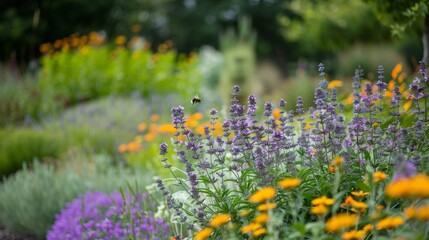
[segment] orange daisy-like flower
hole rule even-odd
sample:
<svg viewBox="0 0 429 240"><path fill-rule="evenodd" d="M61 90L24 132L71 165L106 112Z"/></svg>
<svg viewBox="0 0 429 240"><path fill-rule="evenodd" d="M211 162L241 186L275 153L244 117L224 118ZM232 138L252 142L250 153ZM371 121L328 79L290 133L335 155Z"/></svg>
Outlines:
<svg viewBox="0 0 429 240"><path fill-rule="evenodd" d="M327 196L323 196L312 200L311 203L313 205L332 205L334 203L334 199L326 197Z"/></svg>
<svg viewBox="0 0 429 240"><path fill-rule="evenodd" d="M261 189L252 194L249 198L249 201L253 203L258 203L270 200L275 197L276 193L276 189L273 187L268 187Z"/></svg>
<svg viewBox="0 0 429 240"><path fill-rule="evenodd" d="M424 198L429 197L429 179L426 175L422 174L418 174L410 178L403 178L393 182L388 185L385 190L386 194L390 197L395 198L403 197L418 198Z"/></svg>
<svg viewBox="0 0 429 240"><path fill-rule="evenodd" d="M267 223L269 219L269 215L267 213L263 213L255 217L254 221L257 223L263 224Z"/></svg>
<svg viewBox="0 0 429 240"><path fill-rule="evenodd" d="M358 192L354 191L350 193L353 195L359 198L365 197L365 196L369 195L369 192L364 192L361 190Z"/></svg>
<svg viewBox="0 0 429 240"><path fill-rule="evenodd" d="M321 204L316 206L315 206L311 208L310 213L312 214L319 215L323 215L327 213L328 211L328 209L325 205Z"/></svg>
<svg viewBox="0 0 429 240"><path fill-rule="evenodd" d="M208 238L212 234L213 230L212 228L205 228L200 231L196 233L194 240L204 240Z"/></svg>
<svg viewBox="0 0 429 240"><path fill-rule="evenodd" d="M403 218L399 216L391 217L393 216L389 216L379 221L376 226L377 230L390 229L395 228L399 226L404 224L405 222L404 218Z"/></svg>
<svg viewBox="0 0 429 240"><path fill-rule="evenodd" d="M340 80L334 80L330 82L329 83L327 87L329 89L340 87L344 86L343 85L343 82Z"/></svg>
<svg viewBox="0 0 429 240"><path fill-rule="evenodd" d="M272 209L276 207L276 203L265 203L267 204L262 204L258 206L258 211L266 211L270 209Z"/></svg>
<svg viewBox="0 0 429 240"><path fill-rule="evenodd" d="M352 231L344 232L341 236L343 240L357 240L364 239L366 235L366 232L362 230L350 230Z"/></svg>
<svg viewBox="0 0 429 240"><path fill-rule="evenodd" d="M362 230L366 232L372 231L373 229L374 228L372 224L368 224L364 226Z"/></svg>
<svg viewBox="0 0 429 240"><path fill-rule="evenodd" d="M251 222L247 225L242 227L240 230L242 233L246 233L249 234L254 231L260 228L262 228L262 225L258 223L254 222Z"/></svg>
<svg viewBox="0 0 429 240"><path fill-rule="evenodd" d="M336 156L332 161L332 165L337 166L335 167L340 167L342 164L344 160L343 159L341 156Z"/></svg>
<svg viewBox="0 0 429 240"><path fill-rule="evenodd" d="M272 113L272 115L275 119L279 119L281 114L281 110L277 108L275 108Z"/></svg>
<svg viewBox="0 0 429 240"><path fill-rule="evenodd" d="M256 230L255 230L252 235L254 236L252 237L257 237L266 233L266 229L264 228L260 228Z"/></svg>
<svg viewBox="0 0 429 240"><path fill-rule="evenodd" d="M353 226L357 223L358 219L358 215L354 214L341 213L331 217L326 223L325 227L326 231L331 232L337 232L345 228L347 228Z"/></svg>
<svg viewBox="0 0 429 240"><path fill-rule="evenodd" d="M221 226L225 224L231 220L231 215L229 214L218 214L210 220L210 225L215 228Z"/></svg>
<svg viewBox="0 0 429 240"><path fill-rule="evenodd" d="M301 181L300 179L294 178L288 178L284 179L279 182L278 183L279 186L285 189L288 189L296 187L300 185Z"/></svg>
<svg viewBox="0 0 429 240"><path fill-rule="evenodd" d="M385 180L387 178L387 174L383 172L379 171L378 171L373 174L374 182L376 183L380 181Z"/></svg>

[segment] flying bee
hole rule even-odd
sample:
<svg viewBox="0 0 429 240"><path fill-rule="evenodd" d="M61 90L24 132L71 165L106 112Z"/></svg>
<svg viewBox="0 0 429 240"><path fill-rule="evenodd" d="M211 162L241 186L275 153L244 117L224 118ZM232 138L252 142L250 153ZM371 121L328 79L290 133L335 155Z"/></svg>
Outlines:
<svg viewBox="0 0 429 240"><path fill-rule="evenodd" d="M198 95L195 95L193 99L191 101L192 105L196 103L201 103L202 100L201 99Z"/></svg>

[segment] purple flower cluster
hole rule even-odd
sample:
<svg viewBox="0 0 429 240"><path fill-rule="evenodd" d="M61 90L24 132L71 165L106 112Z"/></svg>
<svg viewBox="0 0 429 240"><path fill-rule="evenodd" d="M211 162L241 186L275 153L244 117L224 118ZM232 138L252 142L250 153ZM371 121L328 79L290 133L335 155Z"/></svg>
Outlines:
<svg viewBox="0 0 429 240"><path fill-rule="evenodd" d="M386 84L384 80L384 70L382 66L378 67L378 76L376 84L366 83L362 86L363 70L358 67L353 78L353 103L350 108L351 118L346 120L344 105L338 102L336 89L328 89L328 82L325 78L324 65L319 64L320 85L315 90L314 106L307 110L303 106L303 97L298 97L294 110L286 111L286 101L280 100L277 106L269 102L264 104L261 113L263 120L258 119L258 107L255 95L248 96L247 106L239 104L238 97L241 88L234 86L231 103L227 117L222 120L223 133L219 136L215 135L214 127L206 127L202 135L194 133L186 127L183 107L176 107L172 109L173 122L176 126L177 135L185 135L185 140L176 142L175 146L179 161L184 164L186 172L181 178L176 178L179 186L183 188L191 201L186 212L181 209L181 205L165 187L160 179L156 182L166 198L168 207L190 228L200 228L206 225L211 213L231 211L231 195L238 195L236 200L240 202L248 197L250 193L259 187L276 185L278 180L296 173L307 167L317 169L313 175L325 178L329 174L329 166L335 157L340 156L345 160L341 169L349 178L360 179L366 174L367 168L377 171L385 171L395 164L392 159L399 154L405 159L413 159L413 165L408 164L404 159L401 164L397 163L398 174L407 176L414 172L413 167L418 166L429 152L429 146L423 141L429 134L427 113L429 107L427 101L429 87L425 71L420 71L421 77L415 79L409 88L414 97L413 108L417 108L420 113L410 119L408 111L401 110L405 98L396 86L391 99L385 99ZM210 113L212 126L218 120L217 111L211 109ZM161 143L160 152L164 154L166 145ZM166 164L165 157L162 162Z"/></svg>
<svg viewBox="0 0 429 240"><path fill-rule="evenodd" d="M55 223L47 235L47 240L64 240L87 239L101 239L105 240L116 239L129 239L130 236L134 239L169 239L170 233L168 224L162 219L154 217L154 213L150 211L145 211L145 208L156 206L148 200L148 194L139 194L126 197L125 203L122 195L117 192L109 194L98 192L88 192L82 197L80 197L67 204L60 214L57 215Z"/></svg>

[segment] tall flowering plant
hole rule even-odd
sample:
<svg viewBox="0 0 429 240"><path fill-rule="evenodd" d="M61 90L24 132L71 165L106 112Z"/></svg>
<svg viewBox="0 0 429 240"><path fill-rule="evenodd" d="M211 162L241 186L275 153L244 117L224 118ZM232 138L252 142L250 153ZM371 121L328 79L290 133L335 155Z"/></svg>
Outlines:
<svg viewBox="0 0 429 240"><path fill-rule="evenodd" d="M184 108L180 106L172 108L173 123L176 130L176 136L186 136L173 142L179 160L186 168L182 171L172 166L173 162L165 157L168 151L172 151L166 143L159 145L164 167L170 169L175 181L167 186L163 180L157 179L158 188L163 192L174 223L184 226L186 231L176 231L176 239L195 234L196 239L216 238L241 239L246 236L255 238L264 237L276 239L313 238L336 236L346 239L361 239L373 237L392 237L410 233L405 230L396 232L386 231L409 223L397 204L395 197L407 197L406 193L392 194L387 190L385 182L395 173L393 180L412 178L408 181L426 181L425 175L415 180L416 169L427 171L426 163L428 150L427 137L429 133L427 100L429 89L424 63L421 63L421 70L410 85L408 99L404 98L398 86L393 86L391 94L387 94L383 67L379 66L377 83L363 82L363 69L357 69L353 78L353 113L351 119L346 119L343 104L338 101L336 88L325 79L323 63L319 65L320 83L315 91L314 106L307 110L303 106L304 99L298 97L295 111L285 111L286 101L280 100L276 106L268 101L263 105L263 117L258 119L256 98L252 95L248 97L247 106L240 104L237 97L240 90L238 86L234 86L232 99L228 114L222 122L223 136L214 136L214 126L219 120L218 112L212 108L210 112L212 127L206 126L203 134L194 133L187 125ZM401 108L401 102L413 100L411 107ZM401 202L399 206L404 207L408 202ZM428 190L429 185L421 187Z"/></svg>

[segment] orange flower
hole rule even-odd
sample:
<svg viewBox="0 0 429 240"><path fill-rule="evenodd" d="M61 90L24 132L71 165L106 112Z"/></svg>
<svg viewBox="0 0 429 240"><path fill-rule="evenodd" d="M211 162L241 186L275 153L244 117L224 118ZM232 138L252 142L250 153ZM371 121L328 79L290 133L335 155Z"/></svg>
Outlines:
<svg viewBox="0 0 429 240"><path fill-rule="evenodd" d="M378 171L373 174L374 180L375 183L380 182L378 181L385 180L387 178L387 174L383 172L379 171Z"/></svg>
<svg viewBox="0 0 429 240"><path fill-rule="evenodd" d="M373 229L373 225L372 224L368 224L364 226L362 230L366 232L372 231Z"/></svg>
<svg viewBox="0 0 429 240"><path fill-rule="evenodd" d="M331 217L326 223L325 227L326 231L331 232L337 232L345 228L351 227L352 226L356 224L358 220L358 216L355 214L340 213Z"/></svg>
<svg viewBox="0 0 429 240"><path fill-rule="evenodd" d="M276 207L276 203L265 203L267 204L262 204L258 206L258 211L266 211L270 209L272 209Z"/></svg>
<svg viewBox="0 0 429 240"><path fill-rule="evenodd" d="M281 110L277 108L275 108L272 113L272 115L275 119L279 119L281 114L281 112L280 114Z"/></svg>
<svg viewBox="0 0 429 240"><path fill-rule="evenodd" d="M403 109L406 111L410 109L412 105L413 101L411 100L407 101L407 102L403 104Z"/></svg>
<svg viewBox="0 0 429 240"><path fill-rule="evenodd" d="M115 43L118 45L122 46L124 45L126 41L126 37L122 35L120 35L115 38Z"/></svg>
<svg viewBox="0 0 429 240"><path fill-rule="evenodd" d="M328 212L328 208L324 205L322 204L318 204L320 205L317 205L311 208L310 213L317 215L323 215L327 213Z"/></svg>
<svg viewBox="0 0 429 240"><path fill-rule="evenodd" d="M121 153L125 153L123 152L127 151L127 145L126 144L122 144L118 147L118 151Z"/></svg>
<svg viewBox="0 0 429 240"><path fill-rule="evenodd" d="M151 120L152 122L156 122L159 121L160 117L158 114L155 114L151 115Z"/></svg>
<svg viewBox="0 0 429 240"><path fill-rule="evenodd" d="M344 202L340 204L342 205L339 206L343 207L348 206L352 206L354 202L355 204L356 200L351 196L347 196Z"/></svg>
<svg viewBox="0 0 429 240"><path fill-rule="evenodd" d="M394 198L403 197L411 197L424 198L429 197L429 178L423 174L419 174L407 179L403 178L391 183L386 187L385 191L387 195Z"/></svg>
<svg viewBox="0 0 429 240"><path fill-rule="evenodd" d="M405 223L405 221L402 217L398 216L392 217L393 216L389 216L379 221L376 226L377 230L388 229L395 228Z"/></svg>
<svg viewBox="0 0 429 240"><path fill-rule="evenodd" d="M273 187L267 187L262 189L261 189L252 194L249 198L249 201L253 203L258 203L266 201L271 199L275 197L276 193L276 189Z"/></svg>
<svg viewBox="0 0 429 240"><path fill-rule="evenodd" d="M344 100L343 101L344 104L346 105L350 105L352 104L354 99L353 94L349 94L347 98Z"/></svg>
<svg viewBox="0 0 429 240"><path fill-rule="evenodd" d="M212 234L213 230L212 228L205 228L200 231L196 233L194 240L203 240L208 239L211 234Z"/></svg>
<svg viewBox="0 0 429 240"><path fill-rule="evenodd" d="M266 213L262 213L260 214L257 216L256 216L254 220L256 223L263 224L267 223L269 219L269 215Z"/></svg>
<svg viewBox="0 0 429 240"><path fill-rule="evenodd" d="M215 228L221 226L225 224L231 220L231 215L229 214L218 214L210 220L210 225Z"/></svg>
<svg viewBox="0 0 429 240"><path fill-rule="evenodd" d="M296 178L287 178L285 179L284 179L279 182L278 183L279 186L285 189L293 188L299 186L301 182L301 180Z"/></svg>
<svg viewBox="0 0 429 240"><path fill-rule="evenodd" d="M353 195L359 198L365 197L365 196L369 195L369 192L364 192L361 190L358 192L354 191L350 193Z"/></svg>
<svg viewBox="0 0 429 240"><path fill-rule="evenodd" d="M311 130L311 124L309 123L305 123L305 125L304 130L309 131L307 130Z"/></svg>
<svg viewBox="0 0 429 240"><path fill-rule="evenodd" d="M264 228L260 228L258 229L253 232L253 236L256 237L257 237L266 233L266 229Z"/></svg>
<svg viewBox="0 0 429 240"><path fill-rule="evenodd" d="M334 199L330 198L325 197L327 196L323 196L312 200L311 203L313 205L332 205L334 203Z"/></svg>
<svg viewBox="0 0 429 240"><path fill-rule="evenodd" d="M43 43L45 44L41 44L39 48L39 51L43 54L48 53L51 48L51 44L49 43Z"/></svg>
<svg viewBox="0 0 429 240"><path fill-rule="evenodd" d="M413 206L409 207L404 210L404 215L408 217L406 218L412 219L416 217L417 208Z"/></svg>
<svg viewBox="0 0 429 240"><path fill-rule="evenodd" d="M163 124L158 127L158 131L161 133L170 134L174 134L176 133L176 129L175 129L173 124Z"/></svg>
<svg viewBox="0 0 429 240"><path fill-rule="evenodd" d="M155 138L154 134L148 133L149 134L144 135L144 140L148 142L153 141Z"/></svg>
<svg viewBox="0 0 429 240"><path fill-rule="evenodd" d="M332 161L332 165L337 166L335 167L340 167L342 164L344 160L343 159L341 156L336 156Z"/></svg>
<svg viewBox="0 0 429 240"><path fill-rule="evenodd" d="M402 65L400 64L396 64L391 73L391 77L394 79L396 79L402 71Z"/></svg>
<svg viewBox="0 0 429 240"><path fill-rule="evenodd" d="M329 164L328 169L330 173L334 173L335 171L335 166L331 165L330 166Z"/></svg>
<svg viewBox="0 0 429 240"><path fill-rule="evenodd" d="M350 230L352 231L344 232L341 236L343 240L357 240L364 239L366 235L366 232L362 230Z"/></svg>
<svg viewBox="0 0 429 240"><path fill-rule="evenodd" d="M329 89L340 87L344 86L343 85L343 82L340 80L334 80L330 82L327 87Z"/></svg>
<svg viewBox="0 0 429 240"><path fill-rule="evenodd" d="M147 124L145 123L140 123L137 128L138 131L142 131L141 132L146 130L147 126Z"/></svg>
<svg viewBox="0 0 429 240"><path fill-rule="evenodd" d="M251 222L247 225L242 227L240 230L242 233L248 233L248 234L260 228L262 228L262 225L258 223L254 222Z"/></svg>

